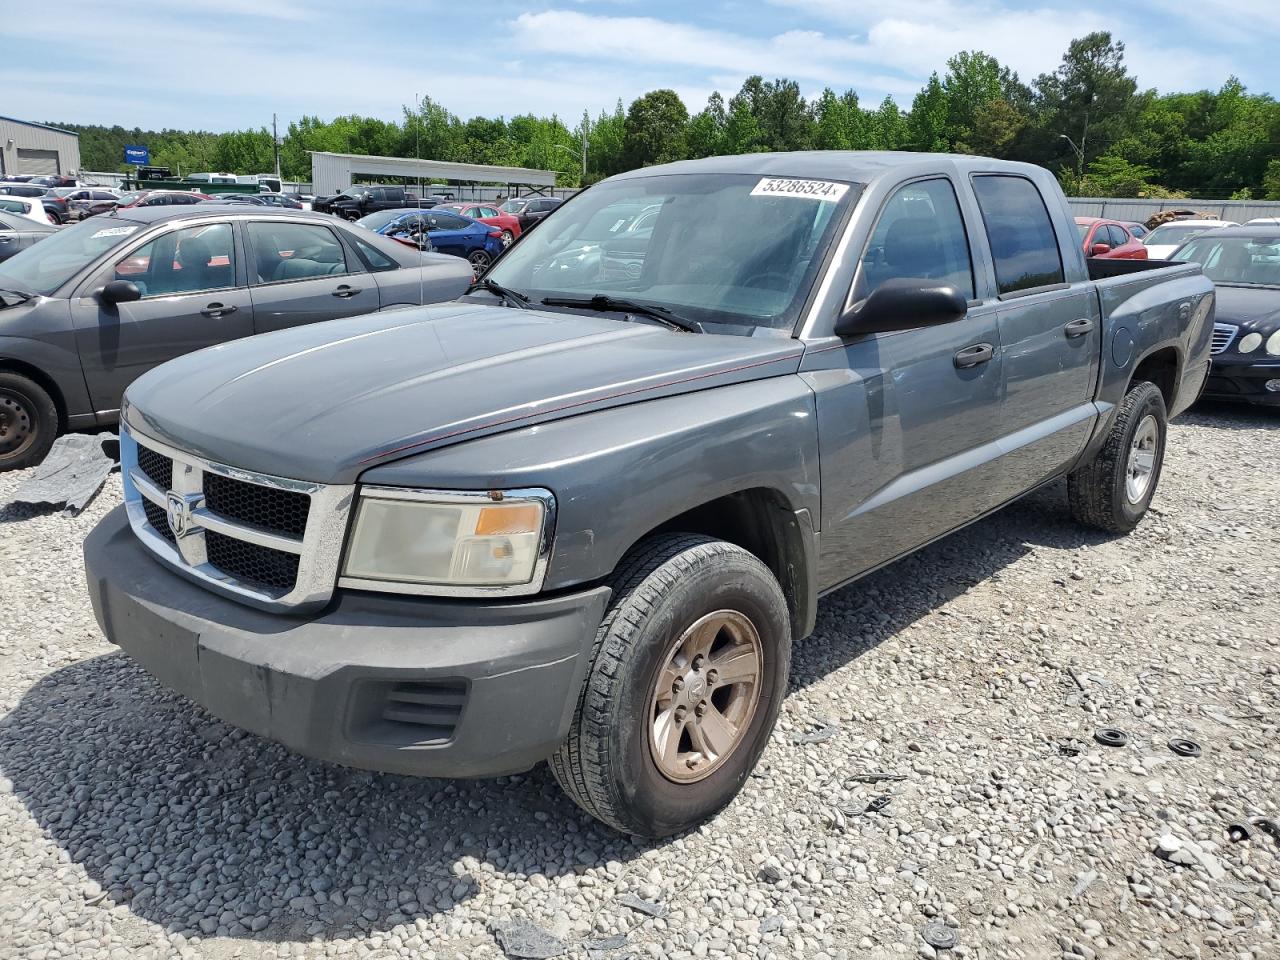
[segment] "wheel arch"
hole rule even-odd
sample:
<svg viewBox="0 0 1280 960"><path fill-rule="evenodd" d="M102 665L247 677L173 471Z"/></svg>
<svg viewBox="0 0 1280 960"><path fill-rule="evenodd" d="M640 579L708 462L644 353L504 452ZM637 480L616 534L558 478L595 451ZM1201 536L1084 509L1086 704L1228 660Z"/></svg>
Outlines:
<svg viewBox="0 0 1280 960"><path fill-rule="evenodd" d="M1181 380L1182 355L1175 345L1166 345L1154 349L1143 355L1136 365L1124 391L1126 395L1136 384L1144 381L1153 383L1161 392L1167 410L1173 410Z"/></svg>
<svg viewBox="0 0 1280 960"><path fill-rule="evenodd" d="M66 400L54 379L38 367L28 362L0 354L0 371L11 372L28 378L45 390L53 401L58 414L58 431L62 434L68 427L68 410Z"/></svg>

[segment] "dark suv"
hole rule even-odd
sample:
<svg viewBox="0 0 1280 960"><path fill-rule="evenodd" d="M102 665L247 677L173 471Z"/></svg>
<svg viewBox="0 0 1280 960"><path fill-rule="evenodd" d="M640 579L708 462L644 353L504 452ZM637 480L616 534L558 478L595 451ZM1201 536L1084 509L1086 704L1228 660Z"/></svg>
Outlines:
<svg viewBox="0 0 1280 960"><path fill-rule="evenodd" d="M529 196L527 197L513 198L501 204L501 209L505 212L516 215L519 219L522 232L527 231L549 215L563 203L561 199L553 197Z"/></svg>
<svg viewBox="0 0 1280 960"><path fill-rule="evenodd" d="M430 208L438 203L434 200L422 200L399 186L377 186L355 185L333 197L317 197L313 202L313 210L337 215L353 221L376 211L411 207Z"/></svg>

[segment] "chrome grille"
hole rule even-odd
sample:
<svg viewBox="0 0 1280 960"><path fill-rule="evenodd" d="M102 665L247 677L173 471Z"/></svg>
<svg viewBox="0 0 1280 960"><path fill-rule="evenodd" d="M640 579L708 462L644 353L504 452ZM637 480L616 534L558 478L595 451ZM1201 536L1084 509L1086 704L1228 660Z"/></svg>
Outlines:
<svg viewBox="0 0 1280 960"><path fill-rule="evenodd" d="M336 580L346 520L355 486L309 483L245 471L189 454L138 433L125 423L121 430L121 459L126 478L125 501L133 531L150 550L181 573L215 591L266 609L288 610L323 605L331 596Z"/></svg>
<svg viewBox="0 0 1280 960"><path fill-rule="evenodd" d="M1231 345L1240 329L1235 325L1222 323L1214 323L1211 345L1211 355L1221 354Z"/></svg>

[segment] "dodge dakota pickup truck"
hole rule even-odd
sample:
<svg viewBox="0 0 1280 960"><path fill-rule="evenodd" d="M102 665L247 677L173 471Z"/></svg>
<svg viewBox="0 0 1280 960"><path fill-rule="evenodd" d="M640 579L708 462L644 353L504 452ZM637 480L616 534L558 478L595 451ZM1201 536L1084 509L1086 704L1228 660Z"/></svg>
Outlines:
<svg viewBox="0 0 1280 960"><path fill-rule="evenodd" d="M1196 264L1085 259L1066 201L1048 171L1023 164L943 154L820 152L714 158L646 168L611 178L577 195L511 248L456 302L273 332L176 359L142 376L128 389L120 423L125 499L85 540L88 586L102 631L162 682L229 722L315 758L380 771L453 778L507 774L546 760L568 796L601 821L634 835L668 836L709 818L734 797L766 745L787 688L791 644L813 631L818 598L1060 477L1078 521L1118 535L1140 523L1160 480L1168 419L1195 401L1208 372L1214 289ZM637 208L655 213L645 238L627 235L621 261L599 223L630 223Z"/></svg>

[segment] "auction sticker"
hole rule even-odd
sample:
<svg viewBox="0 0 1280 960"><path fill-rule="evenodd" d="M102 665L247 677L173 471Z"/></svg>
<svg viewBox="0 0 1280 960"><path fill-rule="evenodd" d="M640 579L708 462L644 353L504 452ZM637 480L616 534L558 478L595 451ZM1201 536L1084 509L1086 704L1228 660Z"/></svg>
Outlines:
<svg viewBox="0 0 1280 960"><path fill-rule="evenodd" d="M119 236L126 236L136 231L139 227L135 225L133 226L124 226L102 229L93 234L90 239Z"/></svg>
<svg viewBox="0 0 1280 960"><path fill-rule="evenodd" d="M768 177L760 180L750 193L754 196L793 197L815 199L832 202L838 202L847 192L848 184L830 181Z"/></svg>

